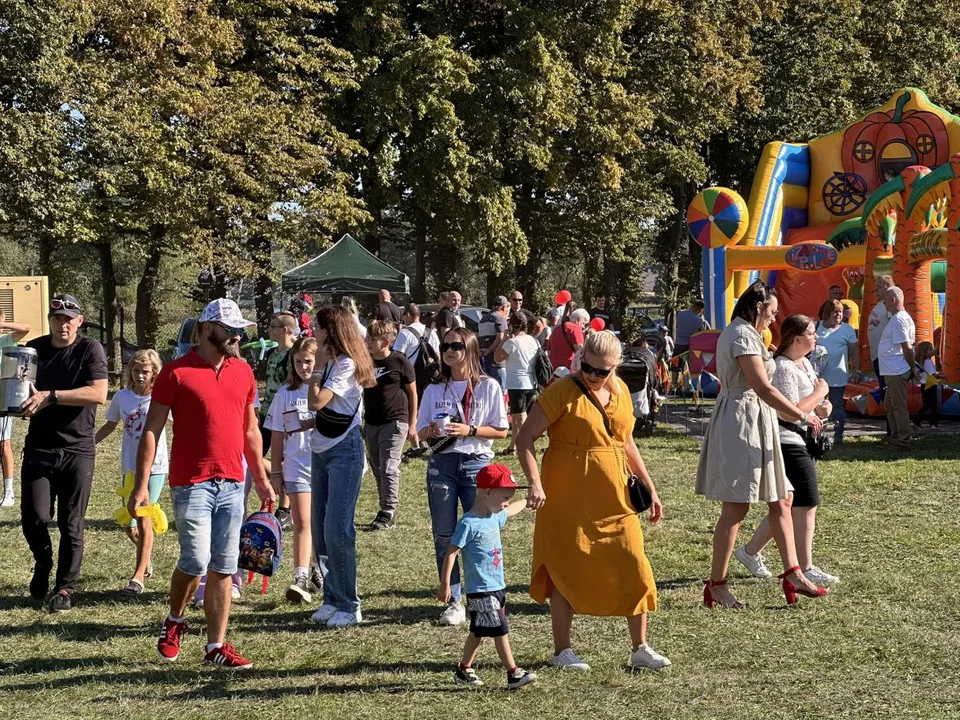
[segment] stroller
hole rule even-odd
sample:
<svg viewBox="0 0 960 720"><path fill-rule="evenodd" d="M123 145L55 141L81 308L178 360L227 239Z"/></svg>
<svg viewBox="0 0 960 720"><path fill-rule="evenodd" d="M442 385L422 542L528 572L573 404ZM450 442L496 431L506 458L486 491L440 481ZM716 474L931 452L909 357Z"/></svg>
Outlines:
<svg viewBox="0 0 960 720"><path fill-rule="evenodd" d="M634 406L634 414L637 419L637 427L642 435L647 436L652 435L656 422L656 417L662 401L662 396L659 391L662 387L658 374L659 370L657 355L645 344L638 346L633 346L626 349L623 364L618 368L618 372L630 391Z"/></svg>

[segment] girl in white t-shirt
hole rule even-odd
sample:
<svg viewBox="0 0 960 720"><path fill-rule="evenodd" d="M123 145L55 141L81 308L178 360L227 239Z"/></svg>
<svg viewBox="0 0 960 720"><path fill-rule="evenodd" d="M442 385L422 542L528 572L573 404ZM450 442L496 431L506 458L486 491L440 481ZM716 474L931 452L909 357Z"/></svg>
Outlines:
<svg viewBox="0 0 960 720"><path fill-rule="evenodd" d="M365 460L363 444L359 430L363 389L376 384L372 360L362 339L355 318L343 307L327 306L318 310L316 318L317 364L308 389L308 409L316 414L315 428L311 435L312 457L312 505L311 509L313 546L324 578L322 606L311 616L314 621L335 628L347 627L361 622L360 601L357 593L355 528L354 518Z"/></svg>
<svg viewBox="0 0 960 720"><path fill-rule="evenodd" d="M272 401L264 422L264 427L271 431L271 481L278 495L282 492L289 498L293 524L294 583L288 587L285 596L293 603L311 602L310 579L310 563L313 552L311 545L311 444L310 433L316 421L308 409L308 385L314 370L318 343L314 338L301 338L295 342L290 351L291 362L288 371L286 384L279 388Z"/></svg>
<svg viewBox="0 0 960 720"><path fill-rule="evenodd" d="M114 395L105 415L105 422L96 433L95 442L99 443L108 436L122 423L121 468L121 478L136 472L137 451L151 401L150 396L154 382L162 366L158 353L153 350L140 350L133 355L124 372L123 381L124 387ZM152 575L151 557L154 539L152 520L140 517L130 522L125 532L137 548L135 572L124 589L124 593L137 595L143 592L145 580ZM157 504L168 472L168 458L165 430L158 439L156 453L149 480L149 504Z"/></svg>
<svg viewBox="0 0 960 720"><path fill-rule="evenodd" d="M493 459L493 440L506 438L508 426L502 391L498 382L482 374L479 357L479 345L475 334L466 328L452 328L444 333L441 344L441 382L428 386L419 405L417 428L420 439L429 441L433 449L427 468L427 491L438 572L441 577L443 561L458 520L458 501L463 511L469 511L476 497L476 474ZM465 609L461 603L460 567L455 563L451 577L451 600L440 616L440 625L459 625L465 621Z"/></svg>
<svg viewBox="0 0 960 720"><path fill-rule="evenodd" d="M537 397L538 385L536 378L536 361L540 345L536 338L527 333L527 318L521 313L513 313L509 320L511 338L505 341L496 354L495 361L505 363L506 385L512 422L511 440L504 454L514 454L514 441Z"/></svg>

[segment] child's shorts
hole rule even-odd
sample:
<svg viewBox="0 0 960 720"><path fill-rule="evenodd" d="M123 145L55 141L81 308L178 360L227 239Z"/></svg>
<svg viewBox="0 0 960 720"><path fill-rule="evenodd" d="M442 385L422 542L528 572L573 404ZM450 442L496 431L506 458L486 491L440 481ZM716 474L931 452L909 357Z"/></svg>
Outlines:
<svg viewBox="0 0 960 720"><path fill-rule="evenodd" d="M499 637L506 636L510 630L506 614L506 599L505 594L502 590L488 593L467 593L467 609L470 619L470 633L477 637Z"/></svg>

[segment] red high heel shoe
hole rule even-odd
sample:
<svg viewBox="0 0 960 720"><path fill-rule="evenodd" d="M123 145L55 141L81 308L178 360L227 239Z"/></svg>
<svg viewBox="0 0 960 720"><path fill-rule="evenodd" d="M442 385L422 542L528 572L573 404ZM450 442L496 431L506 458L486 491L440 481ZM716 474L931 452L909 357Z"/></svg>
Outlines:
<svg viewBox="0 0 960 720"><path fill-rule="evenodd" d="M787 578L795 572L801 572L800 566L794 566L778 576L782 583L782 587L787 604L792 605L796 603L798 594L813 598L823 597L831 592L828 588L820 587L816 587L816 592L812 592L801 586L796 586Z"/></svg>
<svg viewBox="0 0 960 720"><path fill-rule="evenodd" d="M716 607L719 603L712 597L711 587L719 587L727 585L727 580L725 579L721 581L712 581L710 580L704 581L703 601L705 606L712 609ZM741 609L745 606L738 601L735 601L733 605L729 606L724 605L723 607L727 607L731 609Z"/></svg>

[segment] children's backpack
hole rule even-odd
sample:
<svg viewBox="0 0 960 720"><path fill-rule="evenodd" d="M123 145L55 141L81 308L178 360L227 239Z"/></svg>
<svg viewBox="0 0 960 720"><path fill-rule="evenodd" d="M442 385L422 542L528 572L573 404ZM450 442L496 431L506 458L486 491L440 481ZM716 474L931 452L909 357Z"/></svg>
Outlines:
<svg viewBox="0 0 960 720"><path fill-rule="evenodd" d="M554 373L554 369L548 355L542 347L538 347L536 356L534 362L534 366L536 381L540 388L546 387L553 378Z"/></svg>
<svg viewBox="0 0 960 720"><path fill-rule="evenodd" d="M252 581L253 573L264 575L261 594L265 594L268 578L274 575L279 568L282 556L282 531L279 522L273 513L273 502L262 505L260 510L251 514L240 528L240 553L238 565L240 569L249 571L248 584Z"/></svg>

